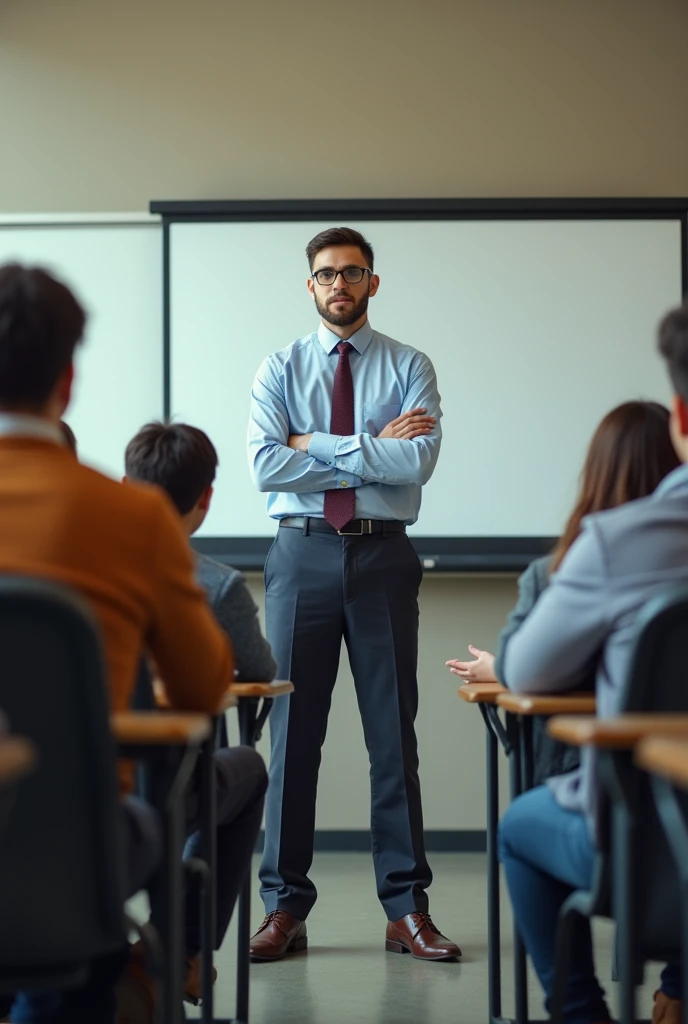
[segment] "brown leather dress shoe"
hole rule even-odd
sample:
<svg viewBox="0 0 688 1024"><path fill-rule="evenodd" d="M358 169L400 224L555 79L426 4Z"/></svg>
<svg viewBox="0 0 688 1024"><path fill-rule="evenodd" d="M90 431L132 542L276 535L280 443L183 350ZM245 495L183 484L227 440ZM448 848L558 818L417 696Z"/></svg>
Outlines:
<svg viewBox="0 0 688 1024"><path fill-rule="evenodd" d="M652 1016L651 1020L653 1024L681 1024L683 1017L683 1001L670 998L663 991L659 990L654 994L654 1003Z"/></svg>
<svg viewBox="0 0 688 1024"><path fill-rule="evenodd" d="M308 944L306 924L284 911L277 910L270 913L266 916L261 926L251 940L250 945L250 958L254 961L271 961L280 959L288 954L306 950Z"/></svg>
<svg viewBox="0 0 688 1024"><path fill-rule="evenodd" d="M430 914L415 912L387 925L385 949L389 952L410 953L417 959L434 961L453 960L460 958L461 952L458 946L442 935L433 923Z"/></svg>

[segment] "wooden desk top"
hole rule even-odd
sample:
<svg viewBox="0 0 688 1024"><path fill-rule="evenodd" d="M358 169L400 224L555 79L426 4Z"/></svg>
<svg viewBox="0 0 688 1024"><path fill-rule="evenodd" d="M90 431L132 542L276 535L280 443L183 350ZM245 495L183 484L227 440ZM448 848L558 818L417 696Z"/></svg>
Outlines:
<svg viewBox="0 0 688 1024"><path fill-rule="evenodd" d="M5 787L11 785L27 775L34 769L38 761L37 753L33 744L26 738L19 736L7 736L0 738L0 787Z"/></svg>
<svg viewBox="0 0 688 1024"><path fill-rule="evenodd" d="M683 788L688 788L688 734L685 739L673 739L662 736L650 736L640 741L635 752L635 760L638 765L647 771L665 778L671 782Z"/></svg>
<svg viewBox="0 0 688 1024"><path fill-rule="evenodd" d="M497 682L489 683L467 683L459 687L457 692L459 697L466 702L472 704L495 704L499 695L507 692L505 687L501 684Z"/></svg>
<svg viewBox="0 0 688 1024"><path fill-rule="evenodd" d="M294 685L291 681L285 680L275 680L271 682L236 682L231 684L229 692L239 698L258 698L271 699L279 696L288 694L294 692Z"/></svg>
<svg viewBox="0 0 688 1024"><path fill-rule="evenodd" d="M645 736L658 735L688 738L688 714L647 714L625 714L614 718L600 719L593 716L555 716L547 724L548 732L555 738L571 745L580 746L591 746L603 749L632 749Z"/></svg>
<svg viewBox="0 0 688 1024"><path fill-rule="evenodd" d="M214 713L216 715L221 714L228 710L237 706L238 702L238 696L231 686L223 695ZM162 682L158 680L154 680L153 687L155 702L158 709L163 710L172 710L171 706Z"/></svg>
<svg viewBox="0 0 688 1024"><path fill-rule="evenodd" d="M594 714L596 709L596 699L594 694L574 692L559 694L542 694L538 695L518 694L507 691L497 697L497 704L508 712L524 716L563 714Z"/></svg>
<svg viewBox="0 0 688 1024"><path fill-rule="evenodd" d="M148 711L114 712L110 717L112 732L119 745L138 745L183 746L191 744L199 744L209 737L211 729L211 717L204 714Z"/></svg>

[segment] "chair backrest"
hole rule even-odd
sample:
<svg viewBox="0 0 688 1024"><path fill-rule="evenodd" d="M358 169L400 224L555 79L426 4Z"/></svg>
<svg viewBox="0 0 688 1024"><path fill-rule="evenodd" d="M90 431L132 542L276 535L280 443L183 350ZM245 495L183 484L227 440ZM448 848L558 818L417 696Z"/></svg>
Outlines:
<svg viewBox="0 0 688 1024"><path fill-rule="evenodd" d="M109 725L109 704L97 627L85 603L71 591L52 583L28 578L0 577L0 704L13 731L29 737L36 746L39 760L36 772L20 783L0 841L0 972L85 960L111 952L126 943L123 909L121 835L115 765L115 748Z"/></svg>
<svg viewBox="0 0 688 1024"><path fill-rule="evenodd" d="M678 874L661 824L657 815L648 777L634 766L632 756L625 751L612 754L608 761L609 771L631 811L636 877L638 946L643 959L666 959L676 955L680 947L680 910ZM624 712L688 712L688 584L670 588L647 603L635 626L635 645L622 705Z"/></svg>

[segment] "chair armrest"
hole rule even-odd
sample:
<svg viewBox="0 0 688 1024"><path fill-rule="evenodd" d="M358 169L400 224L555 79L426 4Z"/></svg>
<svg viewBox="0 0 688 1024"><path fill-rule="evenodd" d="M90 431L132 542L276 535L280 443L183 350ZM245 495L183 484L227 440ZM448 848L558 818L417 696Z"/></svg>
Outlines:
<svg viewBox="0 0 688 1024"><path fill-rule="evenodd" d="M163 684L161 681L157 679L153 681L153 689L156 706L159 710L170 711L174 710L171 705ZM232 708L237 706L238 698L231 685L230 688L224 692L213 714L219 715Z"/></svg>
<svg viewBox="0 0 688 1024"><path fill-rule="evenodd" d="M556 739L574 746L590 746L602 749L622 749L631 750L644 737L655 734L670 736L688 737L688 714L625 714L614 718L600 719L593 716L554 716L547 724L548 733Z"/></svg>
<svg viewBox="0 0 688 1024"><path fill-rule="evenodd" d="M31 741L21 736L8 736L0 739L0 786L5 787L18 781L33 771L38 761L36 749Z"/></svg>
<svg viewBox="0 0 688 1024"><path fill-rule="evenodd" d="M688 788L688 734L685 739L671 739L664 736L649 736L639 742L635 754L635 762L642 768L647 771L660 776L683 788Z"/></svg>
<svg viewBox="0 0 688 1024"><path fill-rule="evenodd" d="M496 704L511 713L523 716L564 714L594 714L596 710L596 699L594 694L573 692L566 694L544 694L540 695L522 694L517 694L507 691L497 697Z"/></svg>
<svg viewBox="0 0 688 1024"><path fill-rule="evenodd" d="M505 687L501 683L495 682L488 682L484 683L472 683L464 684L458 688L457 692L459 697L466 702L472 704L495 704L499 695L507 692Z"/></svg>
<svg viewBox="0 0 688 1024"><path fill-rule="evenodd" d="M239 699L246 698L256 698L271 699L279 696L288 694L294 692L294 685L291 681L283 680L275 680L271 682L250 682L234 683L230 685L229 692Z"/></svg>
<svg viewBox="0 0 688 1024"><path fill-rule="evenodd" d="M204 714L148 711L130 711L111 713L110 722L113 735L120 748L128 746L179 746L198 745L209 737L211 729L210 717Z"/></svg>

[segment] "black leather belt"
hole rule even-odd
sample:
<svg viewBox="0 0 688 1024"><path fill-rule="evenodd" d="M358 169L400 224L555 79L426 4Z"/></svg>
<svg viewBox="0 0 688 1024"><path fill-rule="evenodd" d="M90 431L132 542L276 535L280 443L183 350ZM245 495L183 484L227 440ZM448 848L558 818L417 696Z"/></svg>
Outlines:
<svg viewBox="0 0 688 1024"><path fill-rule="evenodd" d="M302 529L305 533L314 532L321 532L343 536L364 536L377 534L402 533L406 530L405 524L398 521L392 521L364 519L355 519L348 523L341 530L337 530L323 518L311 517L286 517L279 521L280 528L287 528Z"/></svg>

